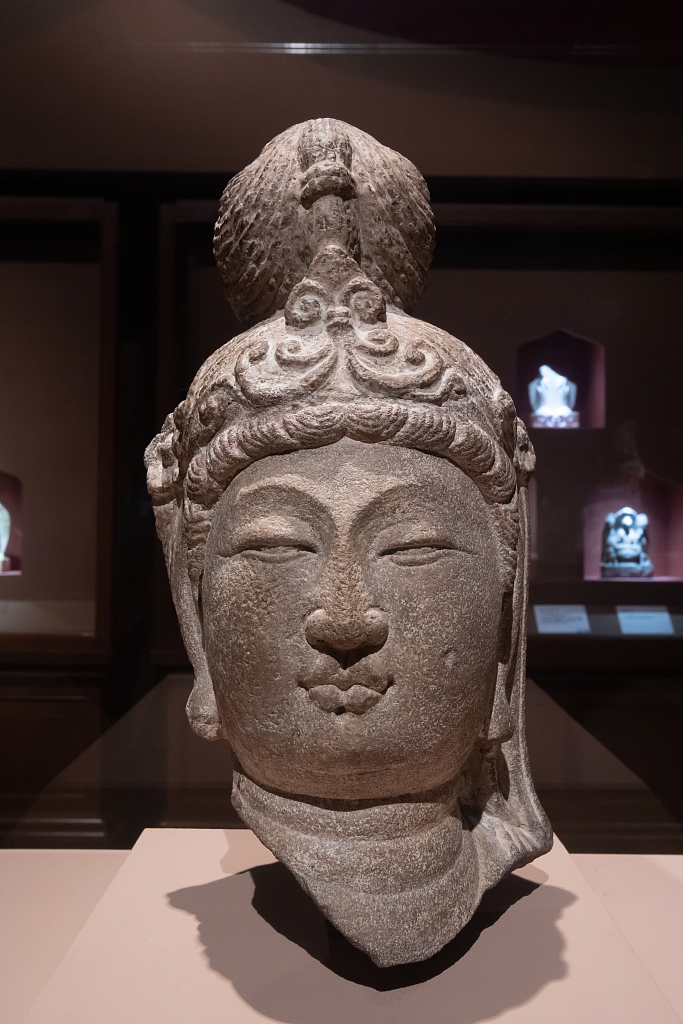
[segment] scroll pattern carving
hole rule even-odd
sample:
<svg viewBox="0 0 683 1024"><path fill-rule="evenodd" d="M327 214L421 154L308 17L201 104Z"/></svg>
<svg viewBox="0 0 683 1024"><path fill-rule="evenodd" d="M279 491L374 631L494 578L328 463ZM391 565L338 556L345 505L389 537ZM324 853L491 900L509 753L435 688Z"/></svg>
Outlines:
<svg viewBox="0 0 683 1024"><path fill-rule="evenodd" d="M238 358L235 371L236 380L248 401L260 406L275 404L309 394L337 375L343 391L344 381L352 380L359 391L440 404L447 399L464 396L466 389L461 378L453 367L446 367L444 359L431 343L416 336L400 337L388 328L386 304L380 289L361 272L358 266L339 245L329 245L323 248L311 265L308 275L293 289L284 310L285 336L278 338L276 325L272 322L247 345Z"/></svg>

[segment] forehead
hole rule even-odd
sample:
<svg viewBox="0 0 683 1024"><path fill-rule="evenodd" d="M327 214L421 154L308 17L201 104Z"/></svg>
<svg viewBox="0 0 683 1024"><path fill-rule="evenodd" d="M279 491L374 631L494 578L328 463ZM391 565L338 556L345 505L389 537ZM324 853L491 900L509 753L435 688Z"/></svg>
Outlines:
<svg viewBox="0 0 683 1024"><path fill-rule="evenodd" d="M230 484L220 504L245 512L270 500L280 505L289 494L295 501L297 493L331 511L342 508L360 508L404 497L414 505L431 506L444 512L466 509L470 515L486 514L486 503L473 481L461 470L445 459L413 449L361 442L345 438L333 445L266 457L243 470Z"/></svg>

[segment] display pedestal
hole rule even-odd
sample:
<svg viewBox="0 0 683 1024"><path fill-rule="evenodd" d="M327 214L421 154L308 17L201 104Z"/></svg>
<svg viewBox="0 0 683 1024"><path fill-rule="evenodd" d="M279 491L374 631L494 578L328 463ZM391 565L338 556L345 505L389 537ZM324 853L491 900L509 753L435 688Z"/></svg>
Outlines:
<svg viewBox="0 0 683 1024"><path fill-rule="evenodd" d="M519 871L488 894L471 924L440 954L427 964L379 970L333 931L287 872L248 830L146 829L26 1018L25 1024L238 1024L267 1020L298 1024L466 1024L490 1020L521 1024L677 1024L681 1021L559 841L550 853Z"/></svg>

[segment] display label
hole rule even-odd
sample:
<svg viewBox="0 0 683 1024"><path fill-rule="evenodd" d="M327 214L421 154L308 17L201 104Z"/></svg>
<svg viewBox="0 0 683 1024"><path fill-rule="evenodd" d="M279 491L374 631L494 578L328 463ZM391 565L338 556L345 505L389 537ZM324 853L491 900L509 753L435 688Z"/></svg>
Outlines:
<svg viewBox="0 0 683 1024"><path fill-rule="evenodd" d="M622 634L629 635L674 635L674 629L670 614L666 606L617 606L617 615Z"/></svg>
<svg viewBox="0 0 683 1024"><path fill-rule="evenodd" d="M590 626L585 605L537 605L534 608L536 624L539 633L547 633L582 634L590 633Z"/></svg>

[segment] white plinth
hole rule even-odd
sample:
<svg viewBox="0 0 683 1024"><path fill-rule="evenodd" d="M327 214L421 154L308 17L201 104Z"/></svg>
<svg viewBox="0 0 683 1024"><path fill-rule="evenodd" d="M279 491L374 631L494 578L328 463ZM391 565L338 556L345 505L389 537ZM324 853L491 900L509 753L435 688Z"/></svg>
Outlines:
<svg viewBox="0 0 683 1024"><path fill-rule="evenodd" d="M561 844L490 894L466 932L443 954L446 967L432 976L423 968L376 969L329 932L322 918L255 837L247 830L146 830L27 1016L26 1024L242 1024L265 1020L302 1024L467 1024L491 1020L529 1024L679 1024L679 1018Z"/></svg>

